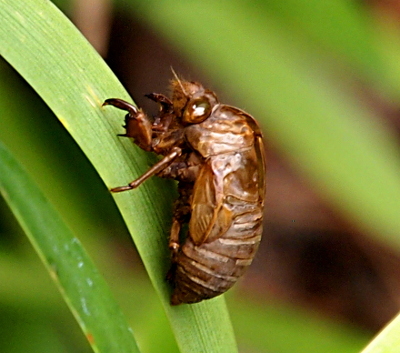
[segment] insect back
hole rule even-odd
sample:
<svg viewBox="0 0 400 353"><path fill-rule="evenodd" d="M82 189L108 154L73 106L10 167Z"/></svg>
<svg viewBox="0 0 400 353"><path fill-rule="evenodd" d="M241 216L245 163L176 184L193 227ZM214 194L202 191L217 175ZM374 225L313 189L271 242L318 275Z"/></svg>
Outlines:
<svg viewBox="0 0 400 353"><path fill-rule="evenodd" d="M115 98L107 99L103 105L110 105L128 112L125 118L125 136L131 137L138 146L144 150L154 152L164 157L144 174L127 185L111 189L112 193L135 189L153 175L177 180L179 197L174 203L173 216L169 244L171 255L171 268L167 277L172 285L171 304L194 303L220 295L233 286L252 262L261 240L264 203L266 168L262 135L257 123L252 116L237 108L219 103L215 93L206 89L199 83L180 80L176 77L171 83L171 98L155 93L146 96L160 105L159 114L152 120L142 110L125 101ZM188 231L181 243L180 239L181 228L188 223Z"/></svg>

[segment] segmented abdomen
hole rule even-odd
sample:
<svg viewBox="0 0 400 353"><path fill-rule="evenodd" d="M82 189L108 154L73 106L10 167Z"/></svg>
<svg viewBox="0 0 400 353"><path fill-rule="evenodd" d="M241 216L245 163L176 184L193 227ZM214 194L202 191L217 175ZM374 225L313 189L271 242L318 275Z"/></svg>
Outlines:
<svg viewBox="0 0 400 353"><path fill-rule="evenodd" d="M195 245L189 235L179 252L174 275L174 291L171 297L171 304L176 305L183 303L194 303L220 295L232 287L243 274L252 261L258 248L262 234L262 205L242 201L235 199L231 209L235 212L232 224L224 235L212 242Z"/></svg>

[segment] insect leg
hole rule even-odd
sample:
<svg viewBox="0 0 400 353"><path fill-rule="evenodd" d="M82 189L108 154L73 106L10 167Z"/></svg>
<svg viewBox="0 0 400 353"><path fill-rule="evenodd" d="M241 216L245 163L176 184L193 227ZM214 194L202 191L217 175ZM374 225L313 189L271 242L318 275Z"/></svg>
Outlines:
<svg viewBox="0 0 400 353"><path fill-rule="evenodd" d="M170 233L169 243L169 247L171 254L171 266L166 276L167 281L171 283L173 285L174 283L175 275L177 264L178 256L180 245L179 240L179 236L181 228L181 224L177 217L175 216L174 216L172 221L172 225Z"/></svg>
<svg viewBox="0 0 400 353"><path fill-rule="evenodd" d="M146 180L159 172L170 165L174 160L182 154L182 150L178 147L173 147L170 153L164 157L164 158L154 165L145 173L137 179L125 186L116 187L111 189L112 192L120 192L129 190L137 188L140 185Z"/></svg>
<svg viewBox="0 0 400 353"><path fill-rule="evenodd" d="M121 99L117 98L111 98L104 101L103 106L110 105L114 106L119 109L127 111L133 116L137 114L138 112L138 108L132 104Z"/></svg>
<svg viewBox="0 0 400 353"><path fill-rule="evenodd" d="M180 246L179 241L179 234L181 229L181 225L179 221L175 216L173 219L171 230L170 233L169 244L169 248L171 252L172 256L172 261L174 261L178 252Z"/></svg>
<svg viewBox="0 0 400 353"><path fill-rule="evenodd" d="M167 131L169 126L173 119L173 105L170 99L164 95L156 93L151 93L144 96L159 104L160 109L158 117L157 115L152 126L153 131Z"/></svg>
<svg viewBox="0 0 400 353"><path fill-rule="evenodd" d="M162 109L166 111L172 109L173 105L170 99L165 96L166 95L155 93L149 93L151 94L147 94L144 96L160 104Z"/></svg>
<svg viewBox="0 0 400 353"><path fill-rule="evenodd" d="M145 113L140 109L139 109L132 104L120 99L116 98L112 98L105 100L102 106L111 105L119 109L127 111L128 113L125 118L125 125L126 133L119 136L124 136L134 138L134 142L142 149L148 151L152 151L152 125Z"/></svg>
<svg viewBox="0 0 400 353"><path fill-rule="evenodd" d="M178 253L180 246L180 236L181 226L188 223L190 219L191 207L190 202L190 198L192 193L193 183L189 182L179 181L178 186L179 197L174 203L174 207L172 223L169 240L169 248L171 252L172 258L172 262L176 261Z"/></svg>

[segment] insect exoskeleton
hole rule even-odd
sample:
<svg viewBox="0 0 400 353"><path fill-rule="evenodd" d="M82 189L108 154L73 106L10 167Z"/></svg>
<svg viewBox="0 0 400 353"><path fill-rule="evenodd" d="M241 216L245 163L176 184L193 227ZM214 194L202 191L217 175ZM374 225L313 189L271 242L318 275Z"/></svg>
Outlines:
<svg viewBox="0 0 400 353"><path fill-rule="evenodd" d="M172 261L171 269L167 277L172 285L171 304L194 303L220 295L233 286L252 262L261 240L265 190L265 178L266 168L264 148L261 130L253 117L237 108L219 103L215 93L206 89L199 83L180 80L176 77L171 83L172 93L171 98L155 93L146 96L159 104L160 108L159 114L152 120L142 110L127 102L116 98L107 99L103 105L112 105L128 112L125 118L125 136L131 137L140 148L160 154L164 157L140 177L127 185L111 189L114 193L133 189L153 175L177 180L179 196L174 205L172 224L169 243ZM180 241L181 226L188 223L188 231L182 245Z"/></svg>

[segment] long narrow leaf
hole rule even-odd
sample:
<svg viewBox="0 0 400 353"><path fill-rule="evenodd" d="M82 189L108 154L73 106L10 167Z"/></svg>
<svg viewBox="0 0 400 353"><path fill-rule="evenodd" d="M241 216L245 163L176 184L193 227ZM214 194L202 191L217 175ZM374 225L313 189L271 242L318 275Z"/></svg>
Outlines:
<svg viewBox="0 0 400 353"><path fill-rule="evenodd" d="M117 97L130 100L127 94L106 65L74 27L51 3L37 0L8 2L0 0L0 16L2 24L0 31L0 47L1 53L31 85L59 118L86 154L109 187L122 185L144 171L148 166L148 156L132 147L130 141L119 138L115 135L121 132L121 112L111 109L104 110L101 105L106 98ZM171 308L168 301L170 289L165 281L165 277L169 264L167 245L168 220L170 216L171 198L170 186L167 182L151 180L135 192L116 195L115 199L127 224L151 279L162 300L182 352L236 352L236 345L231 325L223 297L207 302L194 305Z"/></svg>
<svg viewBox="0 0 400 353"><path fill-rule="evenodd" d="M66 226L60 217L30 178L4 146L0 143L0 192L7 202L57 285L95 352L102 352L106 353L139 352L130 328L117 304L113 298L105 281L98 271L78 240Z"/></svg>

